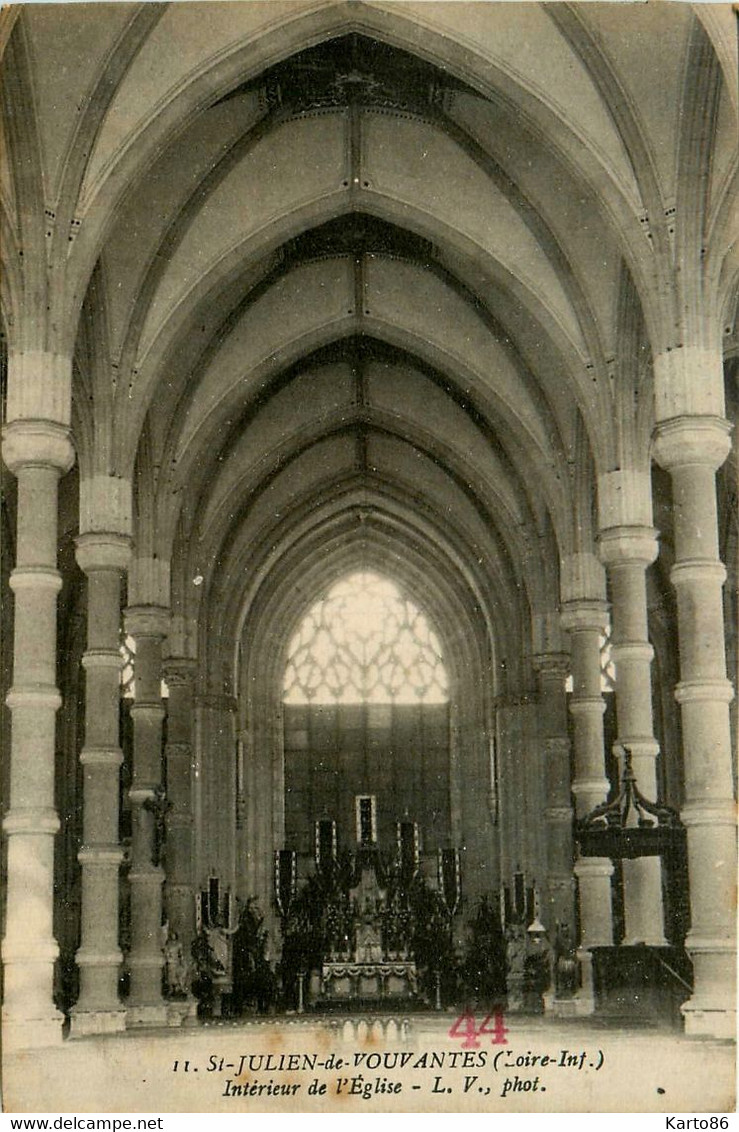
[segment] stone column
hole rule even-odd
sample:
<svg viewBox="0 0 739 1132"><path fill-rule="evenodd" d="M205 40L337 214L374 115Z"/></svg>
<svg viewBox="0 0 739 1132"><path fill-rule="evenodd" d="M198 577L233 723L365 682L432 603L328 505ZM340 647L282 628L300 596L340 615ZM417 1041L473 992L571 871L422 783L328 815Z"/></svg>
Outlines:
<svg viewBox="0 0 739 1132"><path fill-rule="evenodd" d="M573 848L570 773L570 742L568 734L565 682L569 669L569 656L564 653L540 654L533 659L538 674L540 697L540 723L543 740L546 770L546 805L544 813L547 833L547 893L545 923L551 935L557 924L567 924L571 931L574 926Z"/></svg>
<svg viewBox="0 0 739 1132"><path fill-rule="evenodd" d="M638 788L649 801L657 799L656 758L660 748L653 735L653 724L650 668L654 653L648 639L646 583L646 568L657 556L656 532L652 528L639 526L617 526L602 531L600 537L600 556L607 568L612 602L612 654L616 667L616 700L618 731L616 750L621 775L623 771L622 747L628 747L632 753L632 763ZM625 945L642 943L654 946L665 946L662 892L661 861L659 855L623 861ZM628 820L635 825L639 816L632 810Z"/></svg>
<svg viewBox="0 0 739 1132"><path fill-rule="evenodd" d="M687 829L692 927L685 942L694 964L694 993L683 1009L687 1033L725 1037L735 1037L735 965L736 865L735 824L730 751L729 704L734 693L726 677L722 593L727 571L719 560L715 472L729 454L729 427L719 414L722 407L718 400L702 408L704 415L677 415L658 421L654 455L672 476L675 544L675 563L670 577L677 591L678 623L681 680L674 693L681 707L685 776L685 802L681 817ZM667 416L666 408L679 409L702 389L711 390L719 378L705 359L688 357L681 368L677 359L658 359L655 364L658 416Z"/></svg>
<svg viewBox="0 0 739 1132"><path fill-rule="evenodd" d="M577 818L581 818L606 799L609 791L609 782L605 775L603 717L605 708L600 685L600 640L606 621L606 605L604 601L581 599L567 602L563 607L562 626L570 633L573 686L570 708L574 724L574 780L572 786ZM595 1007L590 948L597 946L610 946L613 942L611 883L613 868L610 859L579 856L574 869L577 878L580 914L580 949L578 953L582 970L582 987L577 997L579 1013L592 1013Z"/></svg>
<svg viewBox="0 0 739 1132"><path fill-rule="evenodd" d="M222 691L212 690L197 696L197 705L200 716L203 748L206 756L202 770L203 806L201 838L205 839L201 859L207 871L197 879L201 886L211 874L218 875L222 888L235 893L236 793L236 755L235 722L236 700ZM258 803L265 813L271 809L271 795L265 794ZM266 852L272 862L271 845Z"/></svg>
<svg viewBox="0 0 739 1132"><path fill-rule="evenodd" d="M194 683L197 666L196 660L174 656L165 662L164 674L169 691L165 753L167 797L171 807L166 816L166 876L164 894L166 919L181 941L184 955L188 958L195 932L194 915L193 834L193 773Z"/></svg>
<svg viewBox="0 0 739 1132"><path fill-rule="evenodd" d="M130 992L127 1007L127 1025L157 1025L166 1023L167 1015L161 987L162 969L164 961L162 950L162 898L163 870L154 860L158 817L157 810L163 801L162 778L162 726L164 711L161 699L162 660L161 647L168 628L168 610L152 605L127 609L125 617L126 630L135 640L135 700L132 709L134 747L132 784L129 796L132 806L132 838L129 880L131 887L131 949L128 960L130 971Z"/></svg>
<svg viewBox="0 0 739 1132"><path fill-rule="evenodd" d="M59 950L53 935L54 837L60 826L54 806L55 716L61 701L56 685L56 603L62 580L56 568L58 527L58 480L72 466L74 455L68 428L50 421L17 419L3 429L3 459L18 481L17 554L9 582L15 596L13 685L6 699L12 713L10 807L3 824L8 840L7 920L2 952L5 967L3 1021L5 1043L9 1049L48 1045L61 1041L62 1016L53 1004L53 970Z"/></svg>
<svg viewBox="0 0 739 1132"><path fill-rule="evenodd" d="M80 756L84 778L83 844L78 856L82 867L81 942L76 958L80 973L80 994L71 1019L72 1035L125 1030L125 1009L118 999L118 979L122 956L118 944L119 916L119 870L123 855L119 840L119 774L123 756L119 744L120 684L120 583L130 558L130 539L117 533L86 533L77 538L77 561L87 576L87 649L82 661L86 672L85 741Z"/></svg>

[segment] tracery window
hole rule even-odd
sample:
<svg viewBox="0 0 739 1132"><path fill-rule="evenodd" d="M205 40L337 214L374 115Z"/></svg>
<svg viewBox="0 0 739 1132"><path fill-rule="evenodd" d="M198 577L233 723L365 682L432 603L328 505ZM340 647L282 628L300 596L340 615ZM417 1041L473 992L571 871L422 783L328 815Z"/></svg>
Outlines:
<svg viewBox="0 0 739 1132"><path fill-rule="evenodd" d="M405 703L437 704L448 702L448 680L439 639L423 613L388 579L369 572L358 572L339 581L308 612L290 643L283 687L283 699L286 704L325 703Z"/></svg>

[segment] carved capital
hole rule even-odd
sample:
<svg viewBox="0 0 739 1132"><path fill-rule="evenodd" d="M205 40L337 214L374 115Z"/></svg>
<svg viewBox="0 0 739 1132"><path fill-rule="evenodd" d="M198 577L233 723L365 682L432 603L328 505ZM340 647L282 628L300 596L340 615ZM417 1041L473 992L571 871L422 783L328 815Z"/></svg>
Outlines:
<svg viewBox="0 0 739 1132"><path fill-rule="evenodd" d="M34 590L39 591L48 590L58 593L62 587L61 575L55 569L42 566L27 566L14 569L11 573L9 580L9 586L14 593L24 590Z"/></svg>
<svg viewBox="0 0 739 1132"><path fill-rule="evenodd" d="M658 423L654 437L654 455L661 466L670 471L683 466L700 465L716 470L724 463L731 449L730 436L732 425L720 416L678 416Z"/></svg>
<svg viewBox="0 0 739 1132"><path fill-rule="evenodd" d="M126 632L136 639L143 637L154 637L162 639L167 635L169 624L169 611L166 607L154 605L132 606L125 610L124 617Z"/></svg>
<svg viewBox="0 0 739 1132"><path fill-rule="evenodd" d="M77 562L85 573L101 570L107 570L122 573L126 570L131 556L131 540L129 536L113 532L98 531L79 535L75 541Z"/></svg>
<svg viewBox="0 0 739 1132"><path fill-rule="evenodd" d="M47 467L61 475L69 471L74 462L75 456L69 428L61 424L48 420L33 420L19 419L7 424L2 431L2 453L3 459L10 471L17 476L22 469L32 467Z"/></svg>
<svg viewBox="0 0 739 1132"><path fill-rule="evenodd" d="M581 599L563 603L561 614L562 627L569 632L574 632L588 630L603 632L608 622L608 606L605 601Z"/></svg>
<svg viewBox="0 0 739 1132"><path fill-rule="evenodd" d="M653 528L644 526L617 526L602 530L598 540L599 551L601 559L606 566L612 566L632 563L647 566L656 560L658 553L657 531Z"/></svg>

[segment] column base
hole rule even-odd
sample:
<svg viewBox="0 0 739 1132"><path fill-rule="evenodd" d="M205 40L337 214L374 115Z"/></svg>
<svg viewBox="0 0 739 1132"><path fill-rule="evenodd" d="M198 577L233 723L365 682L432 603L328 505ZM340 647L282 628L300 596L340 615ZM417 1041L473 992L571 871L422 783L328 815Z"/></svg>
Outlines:
<svg viewBox="0 0 739 1132"><path fill-rule="evenodd" d="M583 947L577 950L577 958L580 964L580 987L571 1000L572 1005L570 1017L585 1017L595 1013L595 998L593 964L593 958L591 952Z"/></svg>
<svg viewBox="0 0 739 1132"><path fill-rule="evenodd" d="M586 991L579 991L571 1001L573 1005L571 1010L567 1016L574 1017L584 1017L593 1015L595 1012L595 1000L594 995Z"/></svg>
<svg viewBox="0 0 739 1132"><path fill-rule="evenodd" d="M15 1052L19 1050L51 1047L60 1045L63 1040L62 1028L65 1016L55 1010L49 1017L32 1019L3 1016L3 1045L6 1052Z"/></svg>
<svg viewBox="0 0 739 1132"><path fill-rule="evenodd" d="M721 1009L706 1002L703 1006L700 999L694 997L680 1007L684 1019L685 1035L693 1037L704 1037L727 1040L736 1041L737 1031L737 1020L736 1009L725 1008Z"/></svg>
<svg viewBox="0 0 739 1132"><path fill-rule="evenodd" d="M559 999L553 996L544 995L545 1014L558 1018L568 1018L585 1016L594 1012L594 1000L579 999L575 996L564 999Z"/></svg>
<svg viewBox="0 0 739 1132"><path fill-rule="evenodd" d="M167 1023L168 1027L173 1028L179 1027L190 1021L194 1021L197 1017L197 1008L198 1004L196 999L190 998L178 1000L171 1000L166 1003Z"/></svg>
<svg viewBox="0 0 739 1132"><path fill-rule="evenodd" d="M163 1003L152 1005L131 1005L126 1008L126 1028L149 1027L165 1027L169 1025L167 1004Z"/></svg>
<svg viewBox="0 0 739 1132"><path fill-rule="evenodd" d="M123 1032L126 1028L127 1012L124 1008L109 1010L77 1010L73 1008L70 1015L70 1038Z"/></svg>

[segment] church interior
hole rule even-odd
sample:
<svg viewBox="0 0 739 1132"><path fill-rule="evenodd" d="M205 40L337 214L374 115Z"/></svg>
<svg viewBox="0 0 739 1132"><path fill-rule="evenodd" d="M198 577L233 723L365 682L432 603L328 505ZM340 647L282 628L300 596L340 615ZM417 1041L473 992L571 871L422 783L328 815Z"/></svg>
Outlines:
<svg viewBox="0 0 739 1132"><path fill-rule="evenodd" d="M2 590L3 1034L18 1051L259 1016L413 1016L466 1007L559 1021L606 1019L712 1040L735 1036L737 539L739 301L736 18L729 4L457 3L373 0L22 4L1 10Z"/></svg>

